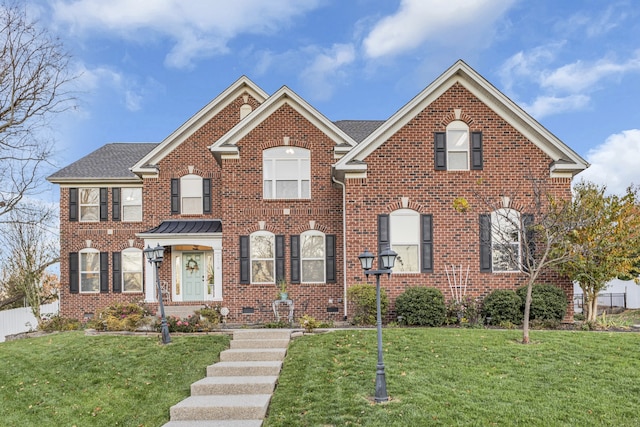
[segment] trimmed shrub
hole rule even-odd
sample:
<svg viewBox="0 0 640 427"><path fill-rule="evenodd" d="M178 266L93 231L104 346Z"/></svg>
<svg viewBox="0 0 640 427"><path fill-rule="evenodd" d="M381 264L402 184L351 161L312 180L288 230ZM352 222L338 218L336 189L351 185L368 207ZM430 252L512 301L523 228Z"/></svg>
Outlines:
<svg viewBox="0 0 640 427"><path fill-rule="evenodd" d="M82 329L82 325L80 321L76 319L72 318L66 318L59 315L44 316L40 325L40 330L48 332L61 331L66 331L77 330Z"/></svg>
<svg viewBox="0 0 640 427"><path fill-rule="evenodd" d="M408 325L430 326L435 327L440 326L444 323L446 316L446 307L443 295L441 291L435 288L425 287L412 287L405 290L402 294L398 296L395 302L397 315L402 317L402 322Z"/></svg>
<svg viewBox="0 0 640 427"><path fill-rule="evenodd" d="M358 284L350 287L347 292L348 300L351 306L351 312L353 317L352 324L357 325L372 325L376 324L376 315L377 311L376 304L376 286L367 284ZM385 318L388 308L388 298L384 289L380 288L381 308L381 317Z"/></svg>
<svg viewBox="0 0 640 427"><path fill-rule="evenodd" d="M96 316L87 323L87 327L98 330L113 331L134 331L143 326L148 324L150 314L146 308L140 305L133 303L116 303L105 308Z"/></svg>
<svg viewBox="0 0 640 427"><path fill-rule="evenodd" d="M511 290L497 289L486 296L483 302L483 313L488 322L493 325L510 324L518 325L522 323L523 317L521 309L522 301L515 291Z"/></svg>
<svg viewBox="0 0 640 427"><path fill-rule="evenodd" d="M549 284L534 284L532 288L532 297L529 320L562 320L566 312L567 306L567 298L565 294L559 287ZM526 286L520 288L516 291L521 300L521 311L524 317L524 309L527 289Z"/></svg>

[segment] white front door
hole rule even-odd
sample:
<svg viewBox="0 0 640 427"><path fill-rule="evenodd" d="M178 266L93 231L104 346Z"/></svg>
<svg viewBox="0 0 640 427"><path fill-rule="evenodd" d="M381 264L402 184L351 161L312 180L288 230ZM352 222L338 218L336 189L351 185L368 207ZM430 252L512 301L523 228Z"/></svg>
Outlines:
<svg viewBox="0 0 640 427"><path fill-rule="evenodd" d="M182 255L182 273L183 301L204 301L204 293L206 273L204 256L204 252L184 252Z"/></svg>

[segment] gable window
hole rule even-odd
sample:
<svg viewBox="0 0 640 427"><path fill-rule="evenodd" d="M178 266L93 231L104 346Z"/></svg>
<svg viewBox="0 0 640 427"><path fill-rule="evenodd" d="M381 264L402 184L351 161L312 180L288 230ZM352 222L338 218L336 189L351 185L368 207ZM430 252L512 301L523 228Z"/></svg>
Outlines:
<svg viewBox="0 0 640 427"><path fill-rule="evenodd" d="M122 269L122 292L142 292L143 288L142 286L143 280L143 254L142 250L135 248L129 248L121 251Z"/></svg>
<svg viewBox="0 0 640 427"><path fill-rule="evenodd" d="M435 155L434 162L436 170L464 171L473 170L483 170L483 151L482 132L470 132L467 124L459 120L455 120L448 125L445 132L436 132L434 135L434 153Z"/></svg>
<svg viewBox="0 0 640 427"><path fill-rule="evenodd" d="M410 209L400 209L393 212L389 215L390 228L391 248L398 254L394 268L394 271L401 272L414 272L416 273L420 271L420 256L419 252L420 240L420 216L418 212Z"/></svg>
<svg viewBox="0 0 640 427"><path fill-rule="evenodd" d="M122 212L122 220L126 222L137 222L142 221L142 188L121 188Z"/></svg>
<svg viewBox="0 0 640 427"><path fill-rule="evenodd" d="M100 258L100 252L94 249L85 249L79 252L80 260L80 268L79 272L80 290L81 293L96 293L100 291L100 265L101 267Z"/></svg>
<svg viewBox="0 0 640 427"><path fill-rule="evenodd" d="M325 235L321 232L312 230L305 232L300 235L300 244L301 248L300 252L301 262L301 279L302 283L325 283Z"/></svg>
<svg viewBox="0 0 640 427"><path fill-rule="evenodd" d="M180 180L181 208L181 214L202 214L203 212L202 192L203 186L201 177L193 174L183 176Z"/></svg>
<svg viewBox="0 0 640 427"><path fill-rule="evenodd" d="M79 210L80 214L79 219L82 222L96 222L100 220L100 188L79 188Z"/></svg>
<svg viewBox="0 0 640 427"><path fill-rule="evenodd" d="M263 151L263 195L264 199L306 199L310 198L310 151L303 148L288 146L269 148Z"/></svg>
<svg viewBox="0 0 640 427"><path fill-rule="evenodd" d="M250 270L251 283L257 284L264 283L275 283L275 235L269 232L261 231L250 235Z"/></svg>

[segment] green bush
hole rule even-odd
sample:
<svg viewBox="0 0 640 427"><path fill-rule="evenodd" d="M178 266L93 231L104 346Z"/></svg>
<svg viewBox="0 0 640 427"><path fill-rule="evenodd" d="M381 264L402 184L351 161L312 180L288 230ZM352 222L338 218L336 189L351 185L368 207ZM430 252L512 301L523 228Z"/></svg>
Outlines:
<svg viewBox="0 0 640 427"><path fill-rule="evenodd" d="M448 325L459 325L465 327L482 327L484 322L482 315L480 300L467 295L463 297L462 301L451 300L447 302L446 309L446 316L445 323Z"/></svg>
<svg viewBox="0 0 640 427"><path fill-rule="evenodd" d="M208 321L209 325L214 326L220 323L222 317L220 313L220 306L212 306L206 305L200 309L195 311L195 314Z"/></svg>
<svg viewBox="0 0 640 427"><path fill-rule="evenodd" d="M402 317L403 324L411 325L430 326L435 327L440 326L444 323L446 316L446 307L443 295L441 291L435 288L425 287L412 287L405 290L402 294L398 296L395 302L396 306L397 315Z"/></svg>
<svg viewBox="0 0 640 427"><path fill-rule="evenodd" d="M372 325L376 324L376 315L377 311L376 302L376 285L360 284L349 288L347 292L348 299L351 305L351 312L353 317L352 324L357 325ZM380 290L381 308L381 317L385 318L388 308L388 299L385 291L382 287Z"/></svg>
<svg viewBox="0 0 640 427"><path fill-rule="evenodd" d="M523 317L521 310L521 299L514 290L496 289L486 296L483 302L483 313L488 322L493 325L513 324L518 325L522 323Z"/></svg>
<svg viewBox="0 0 640 427"><path fill-rule="evenodd" d="M87 327L98 330L115 331L134 331L149 323L149 311L141 305L134 303L116 303L103 309L87 323Z"/></svg>
<svg viewBox="0 0 640 427"><path fill-rule="evenodd" d="M559 287L548 284L534 284L532 288L532 297L529 320L562 320L566 312L567 306L567 298L565 294ZM524 307L526 299L527 286L519 288L516 292L521 299L521 308L522 316L524 319Z"/></svg>
<svg viewBox="0 0 640 427"><path fill-rule="evenodd" d="M52 316L43 316L42 321L40 325L40 330L48 332L61 331L66 331L77 330L82 329L82 325L80 321L74 318L66 318L59 315L54 315Z"/></svg>

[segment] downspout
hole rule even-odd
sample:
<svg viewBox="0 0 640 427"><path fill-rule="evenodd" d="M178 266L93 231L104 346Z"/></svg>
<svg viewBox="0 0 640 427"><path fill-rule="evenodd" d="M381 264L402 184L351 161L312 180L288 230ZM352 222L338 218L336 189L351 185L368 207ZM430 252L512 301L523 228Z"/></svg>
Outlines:
<svg viewBox="0 0 640 427"><path fill-rule="evenodd" d="M343 194L343 256L343 303L344 321L348 320L347 319L347 277L346 238L346 188L345 183L337 180L332 173L332 180L333 182L342 186Z"/></svg>

